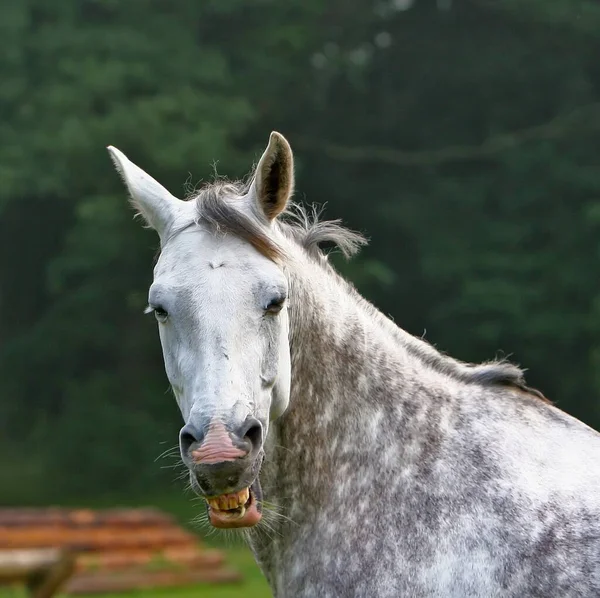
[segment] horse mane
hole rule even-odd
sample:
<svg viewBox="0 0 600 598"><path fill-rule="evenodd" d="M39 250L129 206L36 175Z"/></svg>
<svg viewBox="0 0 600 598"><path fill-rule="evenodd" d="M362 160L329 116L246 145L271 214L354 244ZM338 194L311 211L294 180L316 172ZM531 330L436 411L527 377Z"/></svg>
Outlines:
<svg viewBox="0 0 600 598"><path fill-rule="evenodd" d="M219 179L214 182L205 185L189 199L196 201L197 221L202 220L218 231L228 232L247 241L266 257L274 261L285 261L285 250L273 237L263 222L235 206L249 193L251 183L244 181L231 182L224 179ZM287 208L278 218L277 225L284 236L293 240L313 257L322 257L321 245L328 242L339 249L346 258L352 257L367 241L363 236L342 226L340 220L326 221L319 220L320 213L313 205L310 214L304 206L290 201Z"/></svg>
<svg viewBox="0 0 600 598"><path fill-rule="evenodd" d="M479 364L465 363L442 353L425 341L402 331L410 340L403 343L408 352L417 357L425 364L435 371L452 377L468 384L475 384L487 387L511 387L532 395L546 402L550 402L541 392L527 385L525 379L524 372L521 368L505 359L493 360Z"/></svg>
<svg viewBox="0 0 600 598"><path fill-rule="evenodd" d="M286 250L275 238L259 216L242 208L242 201L250 191L252 179L251 174L246 180L234 182L221 178L205 185L188 199L196 202L196 222L206 223L217 231L231 234L247 241L264 256L276 262L286 262ZM443 354L425 340L414 337L393 323L395 335L409 354L417 358L426 366L438 372L468 384L480 385L486 387L511 387L548 401L542 393L526 385L523 369L505 360L496 360L478 364L465 363ZM363 236L342 226L339 220L328 221L319 219L322 213L313 206L310 211L297 203L289 202L289 206L276 222L279 230L285 237L299 246L318 264L334 271L329 265L321 247L325 243L333 245L347 258L357 253L368 241ZM392 322L380 313L357 292L351 284L335 273L359 299L380 317Z"/></svg>

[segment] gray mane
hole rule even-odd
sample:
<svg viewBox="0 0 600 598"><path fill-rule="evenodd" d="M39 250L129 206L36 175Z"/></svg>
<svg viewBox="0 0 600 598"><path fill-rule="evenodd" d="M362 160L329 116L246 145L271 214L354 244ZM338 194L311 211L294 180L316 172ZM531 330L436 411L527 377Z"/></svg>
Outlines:
<svg viewBox="0 0 600 598"><path fill-rule="evenodd" d="M196 202L197 214L197 221L201 220L212 226L215 230L230 233L247 241L268 258L277 261L285 261L285 250L272 237L264 222L243 212L237 206L250 191L251 182L218 180L206 185L189 199ZM340 225L340 221L319 221L319 210L313 207L310 214L303 206L290 202L288 207L278 220L279 230L288 238L294 241L313 257L324 257L320 247L324 243L330 243L339 249L346 258L355 254L366 241L363 236Z"/></svg>
<svg viewBox="0 0 600 598"><path fill-rule="evenodd" d="M412 342L403 344L409 352L420 359L424 364L437 371L469 384L476 384L484 386L509 386L534 395L543 400L549 401L541 392L526 385L524 371L517 366L505 360L495 360L479 364L465 363L441 353L423 340L411 337Z"/></svg>
<svg viewBox="0 0 600 598"><path fill-rule="evenodd" d="M273 237L266 224L257 216L249 214L238 207L251 189L252 179L251 175L246 180L233 182L221 179L205 185L188 200L196 202L197 221L207 223L217 231L234 235L247 241L262 254L275 262L285 262L286 251ZM279 229L284 236L299 246L320 266L328 268L343 282L359 301L367 303L348 281L341 278L329 264L321 248L324 243L332 244L348 259L368 242L363 236L342 226L339 220L329 221L319 221L320 212L314 207L309 211L301 205L290 202L290 206L277 222ZM495 360L480 364L470 364L462 362L441 353L427 342L411 335L396 326L393 331L406 350L429 368L467 384L479 385L489 387L507 386L529 393L547 401L542 393L526 385L523 369L505 360ZM370 311L375 311L369 303Z"/></svg>

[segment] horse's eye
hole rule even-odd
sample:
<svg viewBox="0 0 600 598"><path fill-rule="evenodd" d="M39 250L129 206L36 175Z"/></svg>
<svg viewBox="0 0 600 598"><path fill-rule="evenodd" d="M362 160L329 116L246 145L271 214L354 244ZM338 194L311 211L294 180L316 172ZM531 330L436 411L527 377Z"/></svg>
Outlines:
<svg viewBox="0 0 600 598"><path fill-rule="evenodd" d="M153 309L156 318L159 322L163 323L167 320L168 316L168 312L163 308L159 306L154 306Z"/></svg>
<svg viewBox="0 0 600 598"><path fill-rule="evenodd" d="M285 301L285 297L278 297L271 300L267 306L265 311L269 314L275 315L279 313L282 309Z"/></svg>

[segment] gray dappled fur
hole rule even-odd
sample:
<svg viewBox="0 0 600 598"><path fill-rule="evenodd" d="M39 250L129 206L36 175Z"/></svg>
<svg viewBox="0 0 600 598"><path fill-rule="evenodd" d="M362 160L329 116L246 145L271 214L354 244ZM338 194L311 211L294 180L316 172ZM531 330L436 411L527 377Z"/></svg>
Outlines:
<svg viewBox="0 0 600 598"><path fill-rule="evenodd" d="M265 521L245 533L276 598L511 597L587 597L600 596L600 435L540 398L540 394L527 388L520 368L502 361L470 366L443 355L423 340L412 337L375 309L333 270L317 247L322 242L335 242L349 255L364 241L333 223L312 222L301 209L292 220L277 221L271 228L235 205L245 193L243 188L212 186L197 196L199 221L247 240L265 255L280 263L289 281L290 341L292 380L289 409L270 426L260 478L265 500Z"/></svg>

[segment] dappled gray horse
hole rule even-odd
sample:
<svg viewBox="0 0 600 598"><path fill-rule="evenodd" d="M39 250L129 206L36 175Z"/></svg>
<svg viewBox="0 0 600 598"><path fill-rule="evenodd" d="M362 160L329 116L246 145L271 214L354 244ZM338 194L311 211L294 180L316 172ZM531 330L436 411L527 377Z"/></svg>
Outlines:
<svg viewBox="0 0 600 598"><path fill-rule="evenodd" d="M222 528L243 528L253 551L276 597L549 597L600 596L600 434L549 404L540 394L526 387L520 369L503 362L467 365L442 355L425 342L406 333L379 312L336 273L318 247L320 242L335 242L346 255L354 251L363 239L331 222L317 222L289 205L293 187L293 156L286 139L274 132L249 184L213 182L187 201L177 199L116 149L108 148L139 212L160 237L161 249L147 303L158 321L166 371L185 421L179 439L182 459L190 471L193 489L206 499L209 524Z"/></svg>

